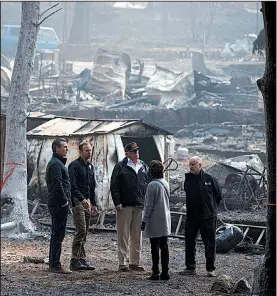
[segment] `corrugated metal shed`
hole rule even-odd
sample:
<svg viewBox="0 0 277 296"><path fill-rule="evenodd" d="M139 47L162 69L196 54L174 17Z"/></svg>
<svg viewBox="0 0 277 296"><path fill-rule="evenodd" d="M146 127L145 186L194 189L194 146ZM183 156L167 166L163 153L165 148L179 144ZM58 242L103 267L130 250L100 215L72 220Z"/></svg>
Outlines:
<svg viewBox="0 0 277 296"><path fill-rule="evenodd" d="M149 135L171 135L171 133L160 128L136 119L127 119L119 120L115 119L92 120L81 118L64 117L38 112L29 112L27 120L27 136L33 138L37 137L40 138L44 138L78 136L82 137L95 134L96 135L102 135L116 133L120 130L122 135L131 136L142 136L142 134L145 130L149 132ZM0 176L0 180L2 183L3 175L3 166L5 149L6 123L6 115L2 113L1 116L1 147Z"/></svg>
<svg viewBox="0 0 277 296"><path fill-rule="evenodd" d="M143 125L147 128L156 130L156 131L165 135L172 134L169 132L143 122L140 120L91 120L85 119L63 118L54 118L28 132L26 136L48 136L53 137L58 136L60 137L77 136L93 134L109 134L114 132L122 128L127 128L135 124Z"/></svg>

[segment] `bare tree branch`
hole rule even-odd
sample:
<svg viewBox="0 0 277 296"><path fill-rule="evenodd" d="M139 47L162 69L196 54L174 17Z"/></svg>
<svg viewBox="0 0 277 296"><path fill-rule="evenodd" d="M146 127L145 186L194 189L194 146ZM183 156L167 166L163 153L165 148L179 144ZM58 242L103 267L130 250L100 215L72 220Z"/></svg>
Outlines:
<svg viewBox="0 0 277 296"><path fill-rule="evenodd" d="M41 21L36 25L39 26L48 18L59 11L63 9L61 8L53 12L47 16Z"/></svg>
<svg viewBox="0 0 277 296"><path fill-rule="evenodd" d="M54 5L49 8L40 14L39 17L41 18L45 13L58 5L60 4L58 3Z"/></svg>

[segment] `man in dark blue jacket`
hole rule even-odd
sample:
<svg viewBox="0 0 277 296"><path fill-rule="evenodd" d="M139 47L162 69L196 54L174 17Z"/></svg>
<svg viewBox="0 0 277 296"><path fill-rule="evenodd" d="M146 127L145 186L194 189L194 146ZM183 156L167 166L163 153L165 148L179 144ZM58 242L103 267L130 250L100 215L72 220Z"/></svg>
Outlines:
<svg viewBox="0 0 277 296"><path fill-rule="evenodd" d="M46 168L46 181L49 194L48 195L48 208L51 216L52 222L49 256L49 272L69 274L70 272L62 267L60 260L62 244L65 236L66 226L69 208L70 199L70 186L68 170L65 166L67 159L68 147L67 140L63 138L55 140L52 144L53 155Z"/></svg>
<svg viewBox="0 0 277 296"><path fill-rule="evenodd" d="M196 274L196 263L195 259L196 249L196 239L199 230L205 247L206 266L207 276L212 277L216 276L215 271L216 237L217 207L222 199L220 187L216 179L202 169L202 160L197 156L189 158L190 173L185 174L184 189L186 193L186 207L187 213L185 229L185 259L186 269L180 272L181 275L191 275Z"/></svg>
<svg viewBox="0 0 277 296"><path fill-rule="evenodd" d="M94 270L95 268L86 260L85 245L86 239L90 224L91 214L96 215L97 211L95 196L95 189L96 185L93 165L90 162L92 154L92 148L89 142L84 141L79 144L79 149L80 157L77 159L71 162L68 169L70 177L73 217L76 230L72 245L72 256L70 265L70 269L75 271L84 270Z"/></svg>
<svg viewBox="0 0 277 296"><path fill-rule="evenodd" d="M131 270L140 271L144 270L143 266L139 266L141 245L141 232L140 228L142 219L142 212L144 204L144 198L146 191L146 187L150 180L148 172L148 167L144 162L139 159L139 148L135 142L125 145L125 153L126 157L121 161L116 164L113 170L111 178L111 186L110 188L113 201L116 208L117 239L119 264L119 271L127 271ZM129 269L126 265L128 245L130 254Z"/></svg>

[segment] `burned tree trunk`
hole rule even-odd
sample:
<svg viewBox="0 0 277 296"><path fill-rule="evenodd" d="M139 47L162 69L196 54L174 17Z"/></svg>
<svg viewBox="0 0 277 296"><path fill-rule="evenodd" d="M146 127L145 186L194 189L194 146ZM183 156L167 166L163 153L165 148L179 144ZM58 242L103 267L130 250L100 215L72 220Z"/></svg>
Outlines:
<svg viewBox="0 0 277 296"><path fill-rule="evenodd" d="M89 39L90 37L88 31L89 25L88 20L89 22L89 15L88 17L89 10L91 3L80 2L76 2L75 4L74 15L70 32L68 43L71 44L87 44L89 43Z"/></svg>
<svg viewBox="0 0 277 296"><path fill-rule="evenodd" d="M258 86L263 96L264 104L266 127L267 166L268 192L267 228L266 252L262 259L259 275L254 281L253 291L253 295L266 296L276 295L276 2L262 2L262 11L264 19L265 38L266 60L265 72L263 77L257 81Z"/></svg>
<svg viewBox="0 0 277 296"><path fill-rule="evenodd" d="M26 150L26 114L31 73L32 73L38 33L39 29L40 7L40 2L22 2L22 9L21 26L10 89L8 107L7 106L6 129L5 156L4 172L1 196L1 199L13 200L12 207L5 217L2 216L2 222L12 222L19 232L28 231L33 230L29 218L27 200L27 181Z"/></svg>

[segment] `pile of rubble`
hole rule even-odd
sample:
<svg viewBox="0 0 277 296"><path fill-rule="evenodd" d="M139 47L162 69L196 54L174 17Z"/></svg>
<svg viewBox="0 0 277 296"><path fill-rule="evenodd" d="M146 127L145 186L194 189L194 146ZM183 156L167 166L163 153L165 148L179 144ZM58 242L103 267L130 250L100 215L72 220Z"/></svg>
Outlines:
<svg viewBox="0 0 277 296"><path fill-rule="evenodd" d="M132 63L130 56L123 52L116 52L99 48L94 58L92 69L86 68L78 74L73 74L73 63L65 62L61 70L57 67L56 53L38 53L31 83L29 109L35 111L74 109L84 110L97 107L101 109L133 109L134 104L139 109L160 107L170 109L177 109L189 106L213 107L220 106L228 108L240 107L245 108L258 108L259 94L255 80L255 75L244 71L233 71L230 75L220 69L210 69L206 67L201 53L192 51L192 68L186 72L177 73L156 65L155 72L145 77L147 64L140 60L136 60ZM12 66L6 58L1 69L1 78L4 89L1 89L1 95L8 93Z"/></svg>
<svg viewBox="0 0 277 296"><path fill-rule="evenodd" d="M176 137L178 137L182 143L182 145L189 146L191 149L201 151L218 151L216 152L227 151L235 153L241 151L249 153L256 153L265 154L265 143L264 124L239 125L225 122L227 123L206 125L197 124L189 125L182 129L176 132Z"/></svg>

